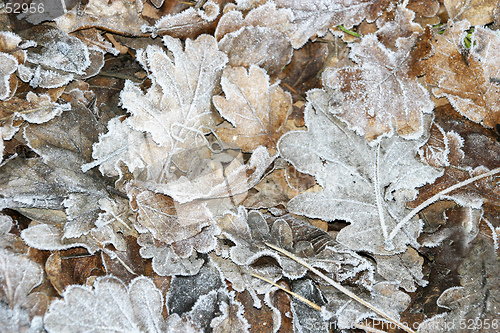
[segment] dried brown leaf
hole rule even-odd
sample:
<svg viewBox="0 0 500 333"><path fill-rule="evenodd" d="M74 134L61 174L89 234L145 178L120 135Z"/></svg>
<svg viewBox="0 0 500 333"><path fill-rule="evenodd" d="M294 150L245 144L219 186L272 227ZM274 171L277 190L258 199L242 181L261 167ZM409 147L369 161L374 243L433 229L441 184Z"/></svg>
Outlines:
<svg viewBox="0 0 500 333"><path fill-rule="evenodd" d="M471 25L485 25L494 21L495 17L495 12L500 4L499 0L486 0L488 1L480 0L444 0L444 5L448 13L450 19L456 22L464 20L468 20Z"/></svg>
<svg viewBox="0 0 500 333"><path fill-rule="evenodd" d="M237 67L241 66L248 68L252 65L258 66L264 69L270 77L274 80L286 65L290 62L293 51L289 38L279 31L268 27L252 26L246 26L236 31L225 35L219 42L219 48L227 54L229 58L228 66Z"/></svg>
<svg viewBox="0 0 500 333"><path fill-rule="evenodd" d="M408 139L420 137L424 131L423 114L432 112L433 104L426 89L420 85L415 77L409 74L412 56L411 51L416 42L417 34L413 33L409 38L398 38L396 43L397 49L394 53L381 43L375 35L368 35L362 38L361 42L352 46L350 56L358 65L354 67L347 67L340 69L328 69L323 75L323 82L326 87L335 91L329 95L331 112L348 123L350 128L363 135L370 141L377 141L383 136L390 136L395 129L399 135Z"/></svg>
<svg viewBox="0 0 500 333"><path fill-rule="evenodd" d="M247 72L245 68L226 68L220 81L226 97L218 96L213 97L214 104L220 114L236 128L218 128L217 133L224 141L236 144L246 152L252 152L259 146L266 146L272 156L276 151L276 144L282 134L286 132L286 122L288 115L291 111L292 103L290 94L286 93L276 84L270 85L269 78L264 70L252 64Z"/></svg>
<svg viewBox="0 0 500 333"><path fill-rule="evenodd" d="M446 97L457 111L469 119L491 129L500 121L500 87L497 79L500 75L500 68L495 56L500 52L500 37L495 32L485 28L477 27L472 36L472 45L470 49L466 48L463 40L470 25L466 20L456 23L450 21L444 35L436 34L434 43L435 55L424 61L427 68L426 82L437 87L432 90L436 97Z"/></svg>
<svg viewBox="0 0 500 333"><path fill-rule="evenodd" d="M109 2L104 0L89 0L86 4L84 10L77 6L55 20L59 29L67 32L71 32L92 27L98 28L126 35L137 36L142 36L141 27L149 22L142 18L141 13L143 6L142 1L138 0L115 1Z"/></svg>

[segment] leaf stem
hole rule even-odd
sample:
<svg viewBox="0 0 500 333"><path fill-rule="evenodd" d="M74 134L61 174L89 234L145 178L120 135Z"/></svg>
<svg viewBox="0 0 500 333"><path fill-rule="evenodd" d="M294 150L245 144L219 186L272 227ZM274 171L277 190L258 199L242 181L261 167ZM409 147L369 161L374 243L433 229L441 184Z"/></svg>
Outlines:
<svg viewBox="0 0 500 333"><path fill-rule="evenodd" d="M264 281L271 284L276 287L296 298L308 305L312 308L321 312L321 307L311 301L310 301L304 297L285 288L261 276L254 273L251 274L251 275Z"/></svg>
<svg viewBox="0 0 500 333"><path fill-rule="evenodd" d="M408 327L402 323L386 314L382 311L378 309L374 306L360 298L349 290L337 282L322 273L317 269L313 267L303 260L297 257L285 250L277 247L269 243L264 243L269 247L281 253L294 260L308 269L326 281L331 285L341 292L365 306L384 318L393 323L405 331L409 333L416 333Z"/></svg>
<svg viewBox="0 0 500 333"><path fill-rule="evenodd" d="M376 156L374 169L374 179L375 183L374 185L376 201L378 211L379 219L384 239L388 238L387 226L385 222L385 219L383 207L383 201L380 189L379 172L380 166L380 142L377 146Z"/></svg>
<svg viewBox="0 0 500 333"><path fill-rule="evenodd" d="M401 220L391 232L389 236L386 240L386 244L390 244L394 238L401 228L423 209L435 202L439 200L445 195L459 188L470 184L478 180L500 173L500 167L488 172L468 179L468 180L458 183L438 193L425 201L412 210Z"/></svg>

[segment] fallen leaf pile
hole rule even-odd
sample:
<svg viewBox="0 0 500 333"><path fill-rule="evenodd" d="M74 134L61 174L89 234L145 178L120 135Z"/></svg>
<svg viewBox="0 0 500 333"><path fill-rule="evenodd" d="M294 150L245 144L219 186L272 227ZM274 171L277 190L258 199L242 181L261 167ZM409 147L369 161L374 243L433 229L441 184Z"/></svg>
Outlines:
<svg viewBox="0 0 500 333"><path fill-rule="evenodd" d="M14 12L11 1L0 5L0 332L442 332L495 332L500 330L499 306L500 160L500 46L498 1L477 1L305 0L214 0L202 1L150 0L87 1L59 7Z"/></svg>

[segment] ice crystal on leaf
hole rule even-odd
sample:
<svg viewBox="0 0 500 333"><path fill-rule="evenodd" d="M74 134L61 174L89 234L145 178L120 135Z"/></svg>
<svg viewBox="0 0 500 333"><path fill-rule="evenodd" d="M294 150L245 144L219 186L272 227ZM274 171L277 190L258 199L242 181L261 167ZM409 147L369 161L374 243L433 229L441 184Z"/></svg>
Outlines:
<svg viewBox="0 0 500 333"><path fill-rule="evenodd" d="M92 288L75 285L69 287L63 295L65 299L52 302L44 319L46 328L51 332L84 331L89 329L93 330L98 327L100 331L119 332L165 332L167 327L162 312L164 306L162 293L157 289L152 280L146 277L139 277L134 279L127 288L119 279L112 277L98 278Z"/></svg>
<svg viewBox="0 0 500 333"><path fill-rule="evenodd" d="M253 151L259 146L264 146L268 148L272 156L276 151L277 141L286 130L285 124L292 107L292 100L290 94L285 92L277 84L269 85L269 79L264 70L252 65L248 71L241 67L225 69L222 76L221 84L225 94L225 98L221 96L214 96L214 104L220 114L236 128L218 128L217 133L223 141L237 144L244 151Z"/></svg>
<svg viewBox="0 0 500 333"><path fill-rule="evenodd" d="M288 204L289 212L330 221L340 219L352 223L340 231L337 240L351 249L379 254L392 254L405 251L407 244L414 242L420 231L420 221L414 220L404 226L405 231L399 230L394 238L389 236L397 224L407 213L405 207L406 201L414 199L417 193L416 188L436 179L442 172L420 162L416 156L420 143L416 141L407 141L399 137L385 139L375 147L371 147L364 138L357 135L328 113L328 107L322 98L313 92L309 96L310 100L305 112L306 123L308 131L296 131L285 134L280 140L279 149L282 156L293 164L297 170L313 175L323 190L316 193L303 193L293 198Z"/></svg>
<svg viewBox="0 0 500 333"><path fill-rule="evenodd" d="M500 97L500 88L497 81L500 74L500 68L496 56L500 50L500 37L493 31L486 28L477 27L471 37L472 41L470 49L466 48L463 40L467 34L466 30L470 28L470 23L466 21L454 23L450 21L444 34L435 36L436 41L433 45L435 49L435 55L424 62L427 69L426 79L427 83L434 85L433 93L438 97L446 97L458 112L474 122L480 123L484 126L491 128L500 122L500 105L498 101Z"/></svg>

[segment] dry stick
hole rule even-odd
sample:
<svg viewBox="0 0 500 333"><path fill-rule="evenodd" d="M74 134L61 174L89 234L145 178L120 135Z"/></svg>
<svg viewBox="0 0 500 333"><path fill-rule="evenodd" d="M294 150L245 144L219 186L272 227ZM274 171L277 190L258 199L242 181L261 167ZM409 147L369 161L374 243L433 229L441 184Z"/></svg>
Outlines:
<svg viewBox="0 0 500 333"><path fill-rule="evenodd" d="M251 274L251 275L262 280L275 286L287 293L303 302L316 310L321 311L321 307L311 301L310 301L302 296L291 291L265 278L254 273Z"/></svg>
<svg viewBox="0 0 500 333"><path fill-rule="evenodd" d="M281 253L294 260L308 269L329 283L341 292L360 303L399 327L405 331L411 333L416 333L405 325L397 320L392 318L374 306L360 298L349 290L344 287L339 283L325 275L315 268L311 266L307 263L301 259L295 256L287 251L277 247L269 243L264 243L269 247Z"/></svg>
<svg viewBox="0 0 500 333"><path fill-rule="evenodd" d="M404 218L399 222L389 235L389 236L386 242L391 242L394 238L399 230L418 213L429 205L441 199L441 197L459 188L470 184L478 180L500 173L500 167L488 172L468 179L468 180L458 183L438 193L425 201L421 204L415 208Z"/></svg>

